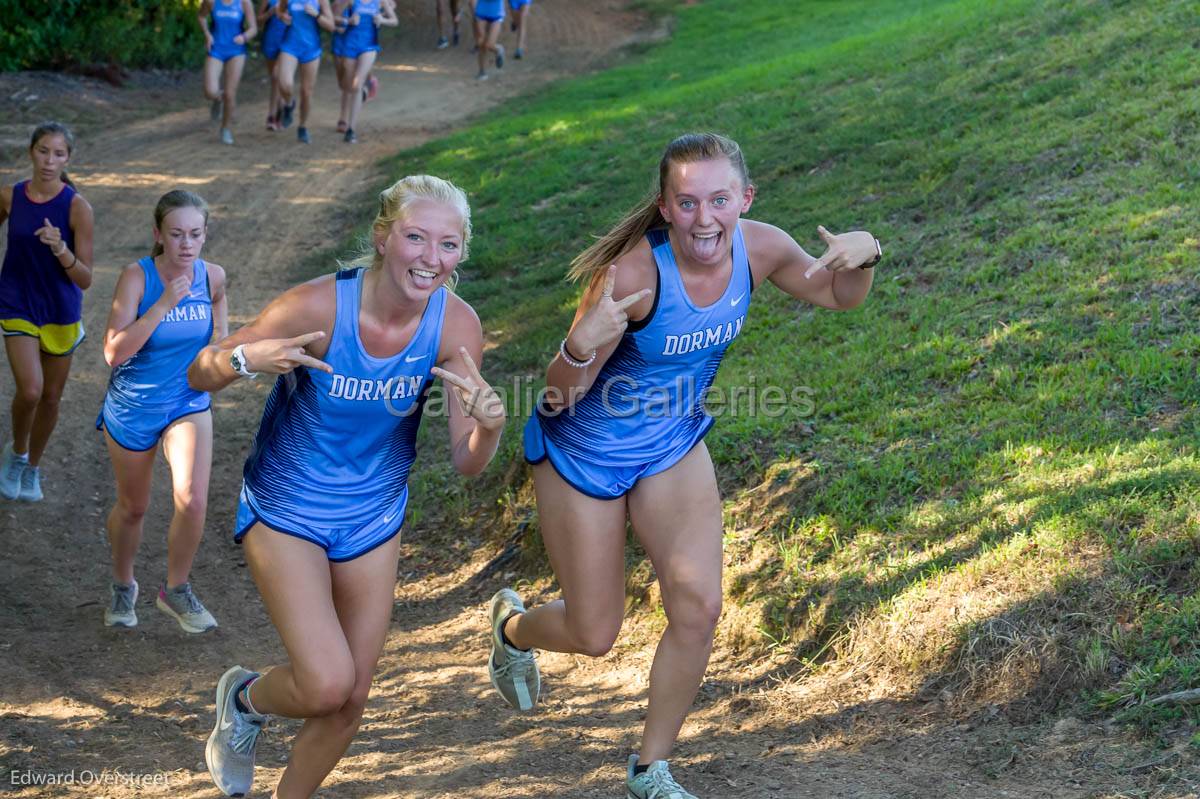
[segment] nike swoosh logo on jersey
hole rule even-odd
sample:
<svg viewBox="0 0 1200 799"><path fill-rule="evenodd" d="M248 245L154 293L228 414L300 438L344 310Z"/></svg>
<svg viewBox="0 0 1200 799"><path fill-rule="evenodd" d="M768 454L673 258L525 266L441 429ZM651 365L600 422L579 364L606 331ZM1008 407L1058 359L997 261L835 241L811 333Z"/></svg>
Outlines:
<svg viewBox="0 0 1200 799"><path fill-rule="evenodd" d="M736 307L742 300L746 295L745 291L742 294L730 301L731 307Z"/></svg>
<svg viewBox="0 0 1200 799"><path fill-rule="evenodd" d="M407 363L411 363L425 358L428 355L420 355L418 356L406 356L405 361Z"/></svg>

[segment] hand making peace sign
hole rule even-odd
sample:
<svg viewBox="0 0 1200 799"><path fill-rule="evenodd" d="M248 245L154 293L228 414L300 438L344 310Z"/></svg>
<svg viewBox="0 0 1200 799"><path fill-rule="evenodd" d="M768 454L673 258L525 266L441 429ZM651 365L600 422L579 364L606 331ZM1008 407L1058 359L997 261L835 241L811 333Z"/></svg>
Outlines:
<svg viewBox="0 0 1200 799"><path fill-rule="evenodd" d="M306 366L330 373L334 370L326 363L308 354L305 349L306 345L325 337L325 331L316 331L286 339L263 339L245 344L243 351L248 371L278 374L289 372L300 366Z"/></svg>
<svg viewBox="0 0 1200 799"><path fill-rule="evenodd" d="M503 427L506 420L506 413L502 402L496 393L482 376L466 348L460 347L459 352L466 366L467 375L463 377L440 367L433 367L430 371L454 389L454 394L465 416L472 418L484 429L494 431Z"/></svg>
<svg viewBox="0 0 1200 799"><path fill-rule="evenodd" d="M598 300L580 319L570 334L570 343L574 352L586 358L594 351L618 339L624 332L628 325L629 318L626 312L628 308L652 294L652 289L643 289L615 302L613 297L617 268L615 263L608 268L601 295Z"/></svg>

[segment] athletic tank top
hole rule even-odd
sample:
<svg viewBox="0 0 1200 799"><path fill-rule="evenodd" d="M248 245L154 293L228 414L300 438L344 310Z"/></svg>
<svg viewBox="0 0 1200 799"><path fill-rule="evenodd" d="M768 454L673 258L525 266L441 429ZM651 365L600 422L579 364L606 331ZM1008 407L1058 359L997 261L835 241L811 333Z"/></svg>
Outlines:
<svg viewBox="0 0 1200 799"><path fill-rule="evenodd" d="M212 308L206 265L198 258L193 265L193 275L188 295L164 316L140 350L113 370L107 391L113 400L126 405L148 408L168 408L191 402L206 395L191 388L187 380L187 370L201 350L210 343L213 331ZM143 295L137 310L138 319L144 316L163 294L165 287L160 278L152 257L144 257L138 261L144 280Z"/></svg>
<svg viewBox="0 0 1200 799"><path fill-rule="evenodd" d="M378 32L374 17L380 12L380 0L356 0L347 10L354 14L358 14L360 18L358 26L351 26L347 29L345 37L347 46L352 52L377 47L378 43Z"/></svg>
<svg viewBox="0 0 1200 799"><path fill-rule="evenodd" d="M714 422L701 403L716 375L726 349L741 330L749 308L752 280L740 224L733 235L731 276L722 296L709 306L695 306L687 294L665 229L647 233L656 265L658 286L653 307L648 317L630 325L588 392L571 407L555 414L540 406L538 412L544 431L554 444L572 457L619 467L636 466L653 462L689 440L698 441Z"/></svg>
<svg viewBox="0 0 1200 799"><path fill-rule="evenodd" d="M234 37L243 33L243 9L240 0L235 0L227 5L224 0L214 0L211 16L212 31L215 47L223 46L235 46Z"/></svg>
<svg viewBox="0 0 1200 799"><path fill-rule="evenodd" d="M13 187L11 208L7 223L7 246L0 274L0 319L21 318L39 326L49 324L73 324L81 320L82 290L71 281L66 271L47 245L41 242L35 232L44 226L46 218L59 229L63 240L71 251L75 252L75 243L70 224L70 207L76 191L66 183L54 198L42 203L31 201L25 192L30 181L21 181Z"/></svg>
<svg viewBox="0 0 1200 799"><path fill-rule="evenodd" d="M310 8L320 11L320 4L315 0L288 0L287 7L292 21L285 35L285 39L288 44L298 49L315 51L321 49L320 29L316 17L310 16L305 9Z"/></svg>
<svg viewBox="0 0 1200 799"><path fill-rule="evenodd" d="M359 334L359 311L364 269L339 271L335 280L336 308L334 327L324 361L333 368L333 373L301 367L279 377L267 401L256 440L243 472L246 485L264 515L283 525L293 521L304 526L352 527L398 511L407 499L407 478L416 454L415 441L439 349L447 295L444 286L431 295L416 331L406 348L389 358L376 358L366 353Z"/></svg>
<svg viewBox="0 0 1200 799"><path fill-rule="evenodd" d="M272 52L269 57L275 57L276 51L286 32L286 27L274 12L279 0L269 0L267 9L269 14L264 25L262 44L263 50Z"/></svg>

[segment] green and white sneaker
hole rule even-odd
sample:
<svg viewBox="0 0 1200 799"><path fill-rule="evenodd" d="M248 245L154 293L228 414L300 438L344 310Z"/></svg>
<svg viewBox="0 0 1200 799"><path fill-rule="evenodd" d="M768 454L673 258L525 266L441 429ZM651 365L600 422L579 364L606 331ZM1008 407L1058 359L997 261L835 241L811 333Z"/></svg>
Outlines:
<svg viewBox="0 0 1200 799"><path fill-rule="evenodd" d="M532 710L540 695L540 673L532 650L521 650L504 643L501 631L502 624L512 616L525 612L525 607L520 597L513 590L506 588L497 592L491 599L489 616L491 627L492 648L488 663L489 674L492 684L510 706L522 711Z"/></svg>
<svg viewBox="0 0 1200 799"><path fill-rule="evenodd" d="M654 761L642 774L635 775L634 770L638 763L638 754L630 755L627 766L627 790L626 799L699 799L679 785L670 773L667 761L663 760Z"/></svg>
<svg viewBox="0 0 1200 799"><path fill-rule="evenodd" d="M137 626L138 622L135 610L136 601L138 596L138 585L135 579L129 586L115 582L110 583L110 603L104 614L104 626L133 628Z"/></svg>
<svg viewBox="0 0 1200 799"><path fill-rule="evenodd" d="M168 590L162 585L156 601L157 607L175 619L186 632L198 634L218 626L216 620L195 595L189 582Z"/></svg>
<svg viewBox="0 0 1200 799"><path fill-rule="evenodd" d="M266 715L240 712L236 706L236 694L242 685L259 674L235 665L220 677L216 691L216 719L213 730L206 742L205 759L211 777L216 785L226 796L239 797L247 795L252 787L257 738L267 721Z"/></svg>

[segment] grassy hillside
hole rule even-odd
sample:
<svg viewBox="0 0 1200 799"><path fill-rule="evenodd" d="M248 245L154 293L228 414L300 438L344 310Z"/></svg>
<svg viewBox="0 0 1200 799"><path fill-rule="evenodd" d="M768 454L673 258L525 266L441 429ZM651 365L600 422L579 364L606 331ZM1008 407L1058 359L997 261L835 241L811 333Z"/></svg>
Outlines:
<svg viewBox="0 0 1200 799"><path fill-rule="evenodd" d="M1200 37L1190 5L1160 0L923 0L707 0L698 6L653 5L677 15L673 36L601 73L555 87L452 136L398 156L395 174L426 171L452 178L472 194L477 235L460 290L476 306L490 335L487 373L498 385L538 379L569 323L578 290L562 281L569 259L649 190L664 143L682 131L713 128L741 142L760 193L750 216L784 227L812 251L821 252L815 227L871 229L884 243L886 256L865 306L843 314L804 308L769 285L756 293L747 328L726 360L718 384L807 387L810 399L773 418L745 412L722 417L708 439L726 498L729 603L719 646L791 674L806 668L853 669L896 689L1046 708L1063 696L1154 726L1193 711L1143 706L1144 698L1200 685L1200 461L1197 456L1200 287L1196 218L1200 155ZM417 526L495 508L501 529L532 508L518 444L529 403L521 399L496 462L483 482L464 488L427 456L415 492ZM430 448L444 447L442 425L426 425Z"/></svg>

